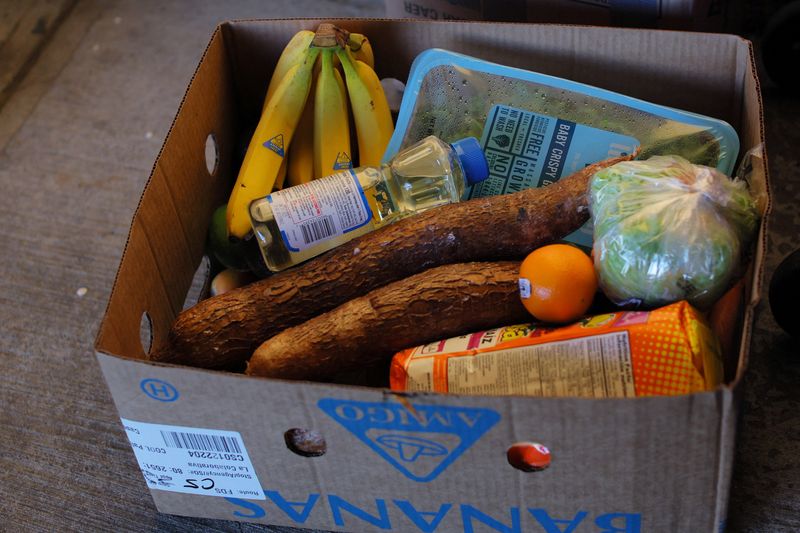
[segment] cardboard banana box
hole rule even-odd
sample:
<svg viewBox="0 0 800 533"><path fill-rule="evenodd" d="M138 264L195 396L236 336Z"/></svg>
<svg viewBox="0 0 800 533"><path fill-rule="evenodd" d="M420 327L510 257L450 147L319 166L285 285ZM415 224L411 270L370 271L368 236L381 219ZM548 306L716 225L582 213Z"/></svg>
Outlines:
<svg viewBox="0 0 800 533"><path fill-rule="evenodd" d="M341 531L709 531L720 531L726 518L742 377L746 370L754 308L761 290L767 216L762 220L756 252L749 270L734 340L738 345L734 377L713 391L670 397L607 399L499 397L393 393L389 390L274 380L147 362L146 351L163 338L183 305L202 259L207 226L213 210L225 201L236 173L237 142L248 117L258 115L272 68L285 43L299 30L317 28L320 19L223 22L211 37L142 195L96 344L97 357L156 507L163 513ZM737 129L743 153L756 148L751 183L758 193L768 192L760 95L750 43L735 36L574 26L411 21L343 20L336 23L371 38L378 76L405 79L414 57L429 47L441 48L598 86L642 99L723 119ZM548 468L516 469L509 461L506 450L519 441L537 443L514 447L547 456ZM207 167L206 145L214 156Z"/></svg>

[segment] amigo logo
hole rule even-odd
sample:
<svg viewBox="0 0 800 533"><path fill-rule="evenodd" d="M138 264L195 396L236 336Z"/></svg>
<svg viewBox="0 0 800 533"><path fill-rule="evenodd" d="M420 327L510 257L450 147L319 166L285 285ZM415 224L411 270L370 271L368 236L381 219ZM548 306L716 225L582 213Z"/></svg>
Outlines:
<svg viewBox="0 0 800 533"><path fill-rule="evenodd" d="M388 402L360 402L328 398L319 400L318 407L335 420L407 477L418 482L432 481L500 420L500 415L493 410L482 408L472 408L426 405L415 405L410 410L400 403Z"/></svg>

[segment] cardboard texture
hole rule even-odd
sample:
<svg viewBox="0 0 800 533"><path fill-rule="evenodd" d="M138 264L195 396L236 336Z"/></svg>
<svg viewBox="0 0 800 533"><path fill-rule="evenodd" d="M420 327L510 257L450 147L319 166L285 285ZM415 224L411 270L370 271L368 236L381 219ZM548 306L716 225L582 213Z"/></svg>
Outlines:
<svg viewBox="0 0 800 533"><path fill-rule="evenodd" d="M137 209L108 308L96 342L97 357L121 418L138 422L239 432L264 494L252 499L161 491L151 479L151 493L159 511L172 514L348 531L719 531L725 523L742 374L745 370L754 308L760 294L766 224L762 223L754 264L749 272L736 380L712 392L674 397L613 400L397 395L385 390L263 379L147 362L140 332L143 314L149 316L155 341L163 337L180 309L203 253L203 241L212 209L225 200L234 176L235 147L259 110L271 71L284 44L298 29L315 29L320 20L232 21L218 26L192 80ZM733 36L572 26L340 20L339 25L371 37L379 76L404 79L416 54L435 46L602 87L640 98L724 119L738 130L743 152L758 147L753 176L755 190L768 192L760 96L750 43ZM552 465L545 471L526 473L510 467L505 450L517 441L536 441L552 450ZM289 450L283 434L292 427L319 430L328 445L325 455L305 458ZM215 135L219 159L216 175L209 176L204 157L207 135Z"/></svg>

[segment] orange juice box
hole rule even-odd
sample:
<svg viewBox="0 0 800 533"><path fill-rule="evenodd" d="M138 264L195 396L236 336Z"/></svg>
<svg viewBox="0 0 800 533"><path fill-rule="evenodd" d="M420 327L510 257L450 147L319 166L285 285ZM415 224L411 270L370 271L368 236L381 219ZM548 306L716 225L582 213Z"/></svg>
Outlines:
<svg viewBox="0 0 800 533"><path fill-rule="evenodd" d="M719 342L700 313L684 300L652 311L624 311L589 317L566 327L549 327L532 324L515 325L466 335L408 349L396 354L391 363L390 382L393 391L422 391L482 395L514 395L560 397L632 397L685 394L713 389L722 382L723 370Z"/></svg>

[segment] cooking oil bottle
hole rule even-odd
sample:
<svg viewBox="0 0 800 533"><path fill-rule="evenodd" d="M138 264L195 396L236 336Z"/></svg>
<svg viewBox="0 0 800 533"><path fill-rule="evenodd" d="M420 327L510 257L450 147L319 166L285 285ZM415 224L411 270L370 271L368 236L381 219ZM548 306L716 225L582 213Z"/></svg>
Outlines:
<svg viewBox="0 0 800 533"><path fill-rule="evenodd" d="M350 169L304 184L288 188L253 201L250 206L250 216L253 229L266 264L270 270L277 272L307 260L359 236L414 213L461 200L466 186L482 181L488 177L488 165L477 139L470 137L448 144L432 135L398 153L388 164L377 167L361 167Z"/></svg>

